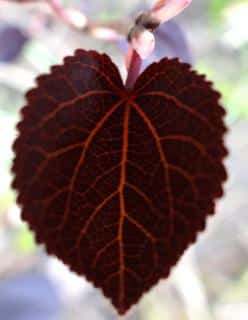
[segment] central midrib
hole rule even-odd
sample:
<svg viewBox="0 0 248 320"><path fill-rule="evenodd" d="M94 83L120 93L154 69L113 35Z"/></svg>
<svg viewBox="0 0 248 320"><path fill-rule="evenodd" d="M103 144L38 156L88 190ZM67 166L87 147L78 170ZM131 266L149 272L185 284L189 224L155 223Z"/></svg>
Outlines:
<svg viewBox="0 0 248 320"><path fill-rule="evenodd" d="M124 189L126 182L126 167L127 159L128 145L129 127L130 105L128 102L126 103L123 119L123 137L122 152L121 171L119 188L120 200L120 216L118 232L119 254L119 262L120 266L119 275L119 308L122 309L124 308L125 288L124 272L125 272L124 252L123 243L123 227L124 221L126 214L125 202L124 197Z"/></svg>

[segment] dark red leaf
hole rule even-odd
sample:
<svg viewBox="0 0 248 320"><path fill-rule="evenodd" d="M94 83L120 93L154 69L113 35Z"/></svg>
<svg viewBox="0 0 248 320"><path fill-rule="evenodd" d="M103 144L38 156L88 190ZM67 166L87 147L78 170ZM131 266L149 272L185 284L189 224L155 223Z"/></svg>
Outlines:
<svg viewBox="0 0 248 320"><path fill-rule="evenodd" d="M197 232L204 228L207 215L214 213L214 200L222 195L222 183L227 177L222 161L227 152L223 144L223 136L226 130L223 122L224 110L218 103L219 95L203 77L190 70L190 66L175 59L170 60L166 58L148 67L138 79L133 90L125 90L118 69L106 55L78 50L74 56L65 58L64 65L52 67L51 74L40 76L37 81L38 86L27 94L28 105L22 109L22 121L18 124L19 135L14 145L16 156L13 167L15 177L13 185L18 191L18 201L22 207L22 216L36 234L37 241L45 244L48 252L57 256L74 271L83 275L110 298L120 314L125 313L141 296L162 278L167 277L171 268L178 260L184 251L196 238Z"/></svg>

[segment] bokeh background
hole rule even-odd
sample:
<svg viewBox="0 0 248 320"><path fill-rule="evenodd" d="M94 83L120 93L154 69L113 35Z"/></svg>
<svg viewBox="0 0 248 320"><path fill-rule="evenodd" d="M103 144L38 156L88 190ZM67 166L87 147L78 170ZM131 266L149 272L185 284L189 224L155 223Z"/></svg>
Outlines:
<svg viewBox="0 0 248 320"><path fill-rule="evenodd" d="M225 187L225 196L218 202L216 215L208 220L206 231L200 235L196 244L190 247L172 272L168 280L161 281L127 316L127 320L248 320L248 137L248 0L193 0L192 5L182 14L158 31L156 52L150 60L158 59L163 56L178 56L185 61L191 61L196 69L207 74L223 94L223 103L227 111L227 122L230 129L226 138L230 153L226 163L229 173L229 179ZM0 1L0 320L63 320L70 319L113 320L118 318L109 303L89 283L73 274L61 263L52 257L48 257L42 247L37 247L27 227L20 219L20 212L15 203L15 194L10 186L12 180L10 169L13 156L11 146L16 134L15 126L19 118L19 110L24 104L24 94L27 89L33 86L35 77L40 73L47 72L50 66L62 61L62 57L73 52L78 47L89 48L107 52L120 67L124 77L125 71L123 60L126 44L124 38L108 41L100 40L82 31L75 31L54 15L47 4L36 1L27 5L18 5L12 2ZM126 31L136 13L150 6L153 1L131 0L120 1L110 0L75 0L73 1L62 1L63 5L77 8L88 15L91 20L114 26L122 32Z"/></svg>

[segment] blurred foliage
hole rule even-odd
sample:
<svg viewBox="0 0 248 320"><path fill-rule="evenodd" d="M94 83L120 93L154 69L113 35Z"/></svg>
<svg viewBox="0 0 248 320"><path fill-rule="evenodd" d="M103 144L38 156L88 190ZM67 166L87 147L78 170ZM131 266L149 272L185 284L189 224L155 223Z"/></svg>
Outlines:
<svg viewBox="0 0 248 320"><path fill-rule="evenodd" d="M210 7L212 16L216 19L220 17L223 12L223 11L229 4L233 2L232 0L211 0L211 4ZM235 2L237 1L239 0L235 0Z"/></svg>
<svg viewBox="0 0 248 320"><path fill-rule="evenodd" d="M15 89L5 84L1 84L0 89L0 114L1 118L5 116L12 115L10 114L16 115L20 107L20 100L22 97L20 92L19 92Z"/></svg>
<svg viewBox="0 0 248 320"><path fill-rule="evenodd" d="M228 0L212 0L210 6L210 16L214 18L208 20L214 24L209 30L216 43L213 52L210 52L200 59L197 64L197 69L201 72L207 74L210 80L214 82L215 86L222 94L222 101L228 112L227 116L230 122L248 117L248 108L247 106L248 92L247 88L248 84L248 28L244 27L245 19L245 12L248 12L248 0L238 0L234 1Z"/></svg>
<svg viewBox="0 0 248 320"><path fill-rule="evenodd" d="M25 47L24 53L25 57L31 65L35 66L36 68L42 72L48 72L51 65L58 63L56 57L51 50L45 44L34 39Z"/></svg>
<svg viewBox="0 0 248 320"><path fill-rule="evenodd" d="M15 246L17 250L22 252L25 253L33 253L35 250L36 249L36 245L34 241L34 237L32 233L31 233L26 225L19 230L19 231L15 239Z"/></svg>
<svg viewBox="0 0 248 320"><path fill-rule="evenodd" d="M222 296L221 297L221 302L227 303L231 302L233 303L243 301L243 302L248 301L248 269L246 269L240 277L235 281L224 291Z"/></svg>
<svg viewBox="0 0 248 320"><path fill-rule="evenodd" d="M214 82L215 88L219 90L222 94L222 101L227 111L228 121L231 122L240 119L248 117L248 109L247 105L248 97L248 92L247 88L248 80L248 75L245 73L240 75L234 85L233 79L228 77L224 74L219 73L218 70L214 69L211 64L206 61L201 61L196 67L198 71L202 73L207 75L210 80Z"/></svg>
<svg viewBox="0 0 248 320"><path fill-rule="evenodd" d="M236 1L230 0L211 0L210 3L210 13L215 22L218 22L218 18L219 19L223 18L223 14L224 12L229 6L234 5L245 3L247 3L247 0L234 0Z"/></svg>
<svg viewBox="0 0 248 320"><path fill-rule="evenodd" d="M10 62L16 59L22 50L22 49L27 41L28 41L28 37L23 30L15 26L7 25L0 26L0 61L6 62Z"/></svg>

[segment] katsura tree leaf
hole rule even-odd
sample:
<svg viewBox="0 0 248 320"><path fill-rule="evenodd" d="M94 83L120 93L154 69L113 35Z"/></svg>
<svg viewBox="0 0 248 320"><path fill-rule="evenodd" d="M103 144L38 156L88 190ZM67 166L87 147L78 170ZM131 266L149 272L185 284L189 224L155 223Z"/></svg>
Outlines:
<svg viewBox="0 0 248 320"><path fill-rule="evenodd" d="M120 314L124 314L147 291L162 278L166 278L184 251L196 238L198 232L204 229L207 216L214 213L215 199L223 195L222 184L227 175L222 162L227 153L222 139L226 129L223 122L224 110L219 103L220 95L204 77L191 70L190 66L175 59L164 59L151 65L141 74L132 90L125 89L117 68L107 55L91 51L77 50L74 56L65 58L63 65L53 67L50 74L40 76L37 80L37 87L27 93L27 104L22 110L22 119L18 126L19 134L14 144L15 157L13 167L14 177L13 186L18 192L18 201L22 208L22 217L35 233L38 242L45 244L48 253L55 255L77 273L83 275L108 297Z"/></svg>

